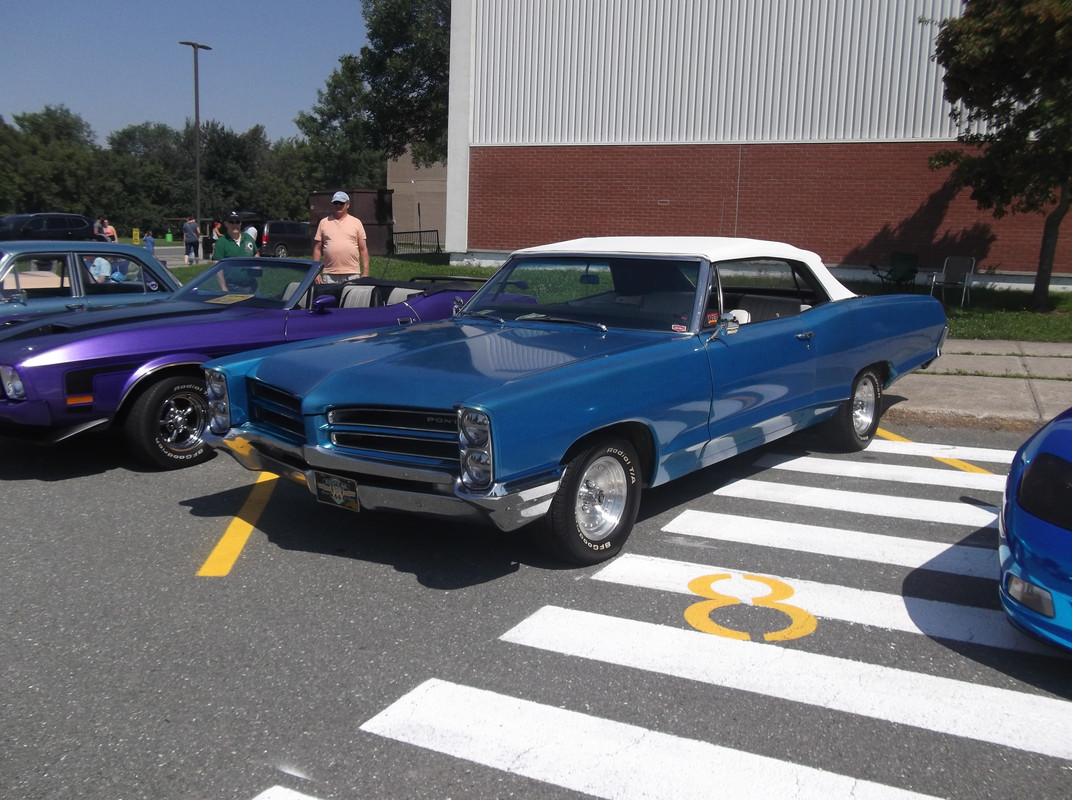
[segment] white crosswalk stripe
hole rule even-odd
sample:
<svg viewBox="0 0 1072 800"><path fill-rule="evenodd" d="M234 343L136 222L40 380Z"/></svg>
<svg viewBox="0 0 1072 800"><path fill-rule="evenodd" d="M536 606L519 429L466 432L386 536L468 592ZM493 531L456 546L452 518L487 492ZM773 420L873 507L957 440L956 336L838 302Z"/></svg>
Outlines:
<svg viewBox="0 0 1072 800"><path fill-rule="evenodd" d="M1035 657L1061 654L1012 628L1000 610L796 578L791 553L821 555L854 571L901 569L923 581L942 582L997 580L996 525L1004 477L956 463L965 460L1008 466L1013 451L882 440L870 444L867 459L759 454L749 464L770 471L727 483L712 493L715 498L740 500L729 514L688 508L662 527L666 545L684 546L694 539L759 548L787 556L783 575L754 575L739 560L740 550L718 556L733 567L626 552L590 575L594 581L683 599L682 611L709 598L688 585L706 575L711 592L761 606L775 582L792 590L785 602L819 620L866 626L859 636L884 638L892 631ZM878 726L897 726L1059 759L1072 759L1072 702L1032 691L943 676L858 660L768 642L740 640L697 630L604 613L547 605L502 634L501 643L633 670L656 679L665 676L868 719ZM722 746L688 738L483 689L434 679L422 684L361 726L364 731L598 797L673 798L722 796L748 798L921 797L906 790ZM859 518L840 528L786 521L800 510L834 511ZM918 526L920 522L948 528L959 538L982 529L993 546L927 540L939 528ZM890 532L903 521L907 536L866 531L879 517ZM796 474L825 477L822 487L808 486Z"/></svg>
<svg viewBox="0 0 1072 800"><path fill-rule="evenodd" d="M1004 612L770 575L795 590L789 602L819 617L1006 649L1051 655L1052 649L1021 633L1006 623ZM729 573L733 580L717 582L716 588L721 593L748 601L754 596L769 593L768 587L745 580L740 572L716 566L676 561L624 553L592 576L597 580L689 595L688 583L698 577L715 573Z"/></svg>
<svg viewBox="0 0 1072 800"><path fill-rule="evenodd" d="M1016 451L919 442L892 441L876 438L867 447L867 453L918 456L961 460L963 461L1010 465Z"/></svg>
<svg viewBox="0 0 1072 800"><path fill-rule="evenodd" d="M814 487L777 484L747 478L729 483L713 493L719 496L795 505L884 517L978 527L996 527L998 509L991 505L923 499L903 496L891 496Z"/></svg>
<svg viewBox="0 0 1072 800"><path fill-rule="evenodd" d="M757 458L753 463L759 467L820 475L859 478L904 483L961 488L1002 493L1005 481L1004 476L987 473L973 473L949 469L939 469L916 466L838 461L829 458L797 457L774 454L766 454Z"/></svg>
<svg viewBox="0 0 1072 800"><path fill-rule="evenodd" d="M252 800L319 800L314 796L302 793L280 786L274 786L255 796Z"/></svg>
<svg viewBox="0 0 1072 800"><path fill-rule="evenodd" d="M594 660L785 699L1066 759L1072 758L1072 703L1020 692L747 641L739 641L671 627L589 612L546 606L503 635L504 641Z"/></svg>
<svg viewBox="0 0 1072 800"><path fill-rule="evenodd" d="M710 797L801 800L919 798L923 795L806 767L495 693L431 679L361 726L363 730L598 797L627 799L705 800Z"/></svg>
<svg viewBox="0 0 1072 800"><path fill-rule="evenodd" d="M914 568L921 568L972 577L996 578L998 573L997 558L994 550L849 530L691 510L686 510L663 529L668 532L723 541L755 545Z"/></svg>

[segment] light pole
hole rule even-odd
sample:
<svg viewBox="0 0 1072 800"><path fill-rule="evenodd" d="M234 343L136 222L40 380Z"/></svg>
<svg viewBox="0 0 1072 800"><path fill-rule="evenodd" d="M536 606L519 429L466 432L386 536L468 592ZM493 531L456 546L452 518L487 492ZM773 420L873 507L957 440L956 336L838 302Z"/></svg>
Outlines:
<svg viewBox="0 0 1072 800"><path fill-rule="evenodd" d="M199 94L198 49L211 50L211 46L191 41L179 41L180 45L191 46L193 53L194 78L195 122L195 168L196 172L195 187L195 215L196 225L200 226L201 216L201 181L200 148Z"/></svg>

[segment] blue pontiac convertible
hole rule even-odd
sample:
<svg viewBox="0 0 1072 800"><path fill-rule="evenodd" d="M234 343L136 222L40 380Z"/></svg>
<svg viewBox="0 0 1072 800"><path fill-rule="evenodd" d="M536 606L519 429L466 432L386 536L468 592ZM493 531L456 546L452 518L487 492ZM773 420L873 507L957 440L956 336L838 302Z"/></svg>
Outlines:
<svg viewBox="0 0 1072 800"><path fill-rule="evenodd" d="M582 239L519 250L451 319L233 356L205 365L211 424L205 440L253 470L269 470L305 485L320 501L344 508L407 511L439 517L483 519L508 532L533 523L552 552L573 563L596 563L618 554L633 527L642 488L655 486L809 426L823 423L831 441L850 451L866 447L877 430L885 387L937 358L947 330L944 310L934 298L912 295L857 297L835 279L815 254L785 244L734 238L623 237Z"/></svg>

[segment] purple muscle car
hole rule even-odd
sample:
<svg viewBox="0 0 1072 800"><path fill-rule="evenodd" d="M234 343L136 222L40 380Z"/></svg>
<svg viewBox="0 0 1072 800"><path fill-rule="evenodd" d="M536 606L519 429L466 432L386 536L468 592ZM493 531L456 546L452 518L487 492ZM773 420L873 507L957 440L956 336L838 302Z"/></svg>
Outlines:
<svg viewBox="0 0 1072 800"><path fill-rule="evenodd" d="M218 263L169 298L137 306L87 309L28 317L9 317L0 322L0 436L49 444L89 430L111 428L121 431L138 457L160 468L175 468L199 463L211 456L201 437L209 415L201 363L216 357L260 347L342 333L450 317L456 305L469 298L482 281L474 278L418 278L404 282L364 278L344 284L316 283L320 262L299 259L233 258Z"/></svg>

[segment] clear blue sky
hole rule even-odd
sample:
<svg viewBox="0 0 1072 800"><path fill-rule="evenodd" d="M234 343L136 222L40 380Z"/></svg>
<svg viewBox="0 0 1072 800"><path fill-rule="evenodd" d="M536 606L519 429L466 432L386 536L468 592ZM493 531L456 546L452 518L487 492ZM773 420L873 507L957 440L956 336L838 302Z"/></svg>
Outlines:
<svg viewBox="0 0 1072 800"><path fill-rule="evenodd" d="M320 3L303 0L256 0L157 2L34 0L3 3L3 43L0 50L0 116L11 125L15 114L40 111L47 105L63 105L89 123L100 144L106 145L107 134L131 125L154 121L179 130L194 117L193 48L177 44L182 39L212 46L212 51L199 51L200 120L214 120L240 134L261 123L270 141L299 135L293 120L300 111L310 111L342 54L357 54L366 40L360 0Z"/></svg>

